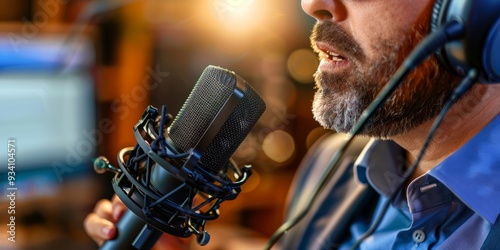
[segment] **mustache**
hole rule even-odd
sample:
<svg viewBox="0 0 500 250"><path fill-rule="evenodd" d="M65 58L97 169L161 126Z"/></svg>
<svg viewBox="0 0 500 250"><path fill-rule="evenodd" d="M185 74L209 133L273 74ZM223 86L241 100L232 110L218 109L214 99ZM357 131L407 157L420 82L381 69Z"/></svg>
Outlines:
<svg viewBox="0 0 500 250"><path fill-rule="evenodd" d="M316 45L316 42L324 42L330 45L335 48L337 53L344 57L348 58L351 60L355 59L356 60L362 62L365 60L366 56L360 46L351 35L344 30L338 23L330 22L324 21L326 22L319 22L314 25L310 38L312 48L316 51L320 51L319 50Z"/></svg>

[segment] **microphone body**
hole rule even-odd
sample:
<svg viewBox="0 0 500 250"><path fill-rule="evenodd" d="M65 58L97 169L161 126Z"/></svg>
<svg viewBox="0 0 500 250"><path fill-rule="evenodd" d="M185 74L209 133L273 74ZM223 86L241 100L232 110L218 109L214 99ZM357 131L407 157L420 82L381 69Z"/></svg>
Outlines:
<svg viewBox="0 0 500 250"><path fill-rule="evenodd" d="M99 249L104 250L118 250L116 249L125 250L151 249L154 245L159 239L163 233L148 225L144 221L131 211L127 210L120 219L116 225L117 233L116 237L112 240L105 241Z"/></svg>
<svg viewBox="0 0 500 250"><path fill-rule="evenodd" d="M235 199L241 190L241 186L251 174L251 166L245 166L240 169L230 158L261 116L265 109L265 103L257 93L241 78L233 72L214 66L208 66L203 73L170 127L167 127L171 119L164 106L161 113L153 107L149 106L138 123L134 127L134 133L137 143L134 148L124 148L118 155L119 168L112 182L114 191L129 209L117 224L117 235L115 239L106 241L100 249L106 250L121 249L150 249L164 232L180 237L188 237L195 234L200 245L206 245L210 238L204 227L207 220L213 220L219 217L218 208L223 201Z"/></svg>

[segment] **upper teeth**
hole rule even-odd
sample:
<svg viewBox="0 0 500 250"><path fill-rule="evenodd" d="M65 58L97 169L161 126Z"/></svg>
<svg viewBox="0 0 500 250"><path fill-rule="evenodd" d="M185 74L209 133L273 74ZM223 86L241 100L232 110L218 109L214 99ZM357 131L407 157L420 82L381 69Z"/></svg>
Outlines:
<svg viewBox="0 0 500 250"><path fill-rule="evenodd" d="M343 59L340 55L330 51L327 51L328 56L329 54L329 59L335 61L342 61Z"/></svg>

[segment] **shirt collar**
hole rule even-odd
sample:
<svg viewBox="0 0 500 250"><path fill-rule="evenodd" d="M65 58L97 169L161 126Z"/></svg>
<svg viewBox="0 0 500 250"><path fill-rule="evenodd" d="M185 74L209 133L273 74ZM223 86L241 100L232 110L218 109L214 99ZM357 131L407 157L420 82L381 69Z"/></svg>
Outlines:
<svg viewBox="0 0 500 250"><path fill-rule="evenodd" d="M463 146L437 166L431 170L429 174L433 176L441 182L469 207L479 215L493 224L496 220L500 212L500 172L500 115L497 115L495 119Z"/></svg>
<svg viewBox="0 0 500 250"><path fill-rule="evenodd" d="M364 183L368 183L380 194L388 197L398 185L402 181L402 177L405 165L405 151L398 145L392 141L388 140L378 140L372 139L363 150L354 165L355 167L356 174L360 182Z"/></svg>
<svg viewBox="0 0 500 250"><path fill-rule="evenodd" d="M500 114L494 120L462 147L428 173L444 185L476 213L493 224L496 220L500 213L500 168ZM395 143L391 141L371 140L362 152L355 163L355 172L360 182L370 184L377 192L386 197L390 195L401 179L405 161L405 151Z"/></svg>

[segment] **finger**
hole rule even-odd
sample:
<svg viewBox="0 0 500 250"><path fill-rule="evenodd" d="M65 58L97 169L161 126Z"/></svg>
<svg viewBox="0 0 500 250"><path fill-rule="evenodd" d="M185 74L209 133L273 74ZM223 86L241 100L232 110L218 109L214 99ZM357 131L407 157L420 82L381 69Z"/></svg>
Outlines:
<svg viewBox="0 0 500 250"><path fill-rule="evenodd" d="M112 202L112 220L113 222L117 222L122 216L123 214L127 209L126 205L121 201L117 195L114 195L111 202Z"/></svg>
<svg viewBox="0 0 500 250"><path fill-rule="evenodd" d="M106 199L102 199L96 203L96 205L94 209L94 213L99 217L105 219L109 221L115 221L113 220L112 211L112 206L113 206L111 201Z"/></svg>
<svg viewBox="0 0 500 250"><path fill-rule="evenodd" d="M91 213L84 219L84 228L86 232L98 245L102 245L105 240L113 239L116 233L116 229L114 225L111 221L104 219L95 213Z"/></svg>

